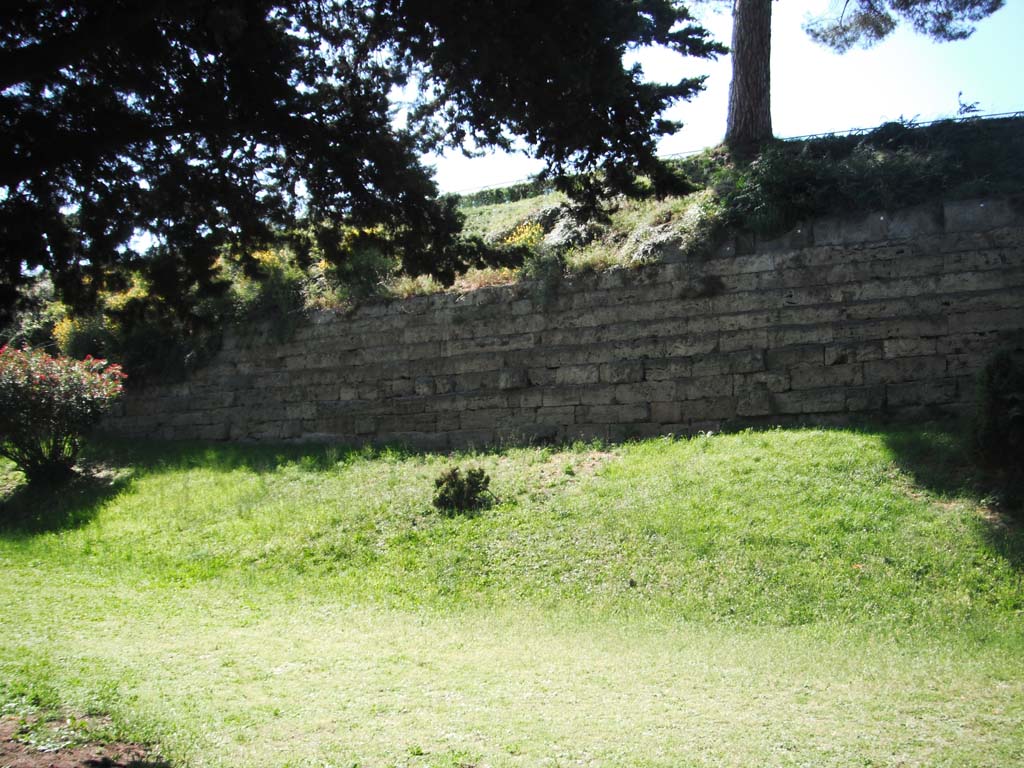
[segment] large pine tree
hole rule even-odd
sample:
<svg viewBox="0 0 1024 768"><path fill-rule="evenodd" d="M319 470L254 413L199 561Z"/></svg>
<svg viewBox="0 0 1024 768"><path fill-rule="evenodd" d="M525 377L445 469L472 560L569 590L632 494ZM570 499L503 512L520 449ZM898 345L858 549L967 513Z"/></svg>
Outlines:
<svg viewBox="0 0 1024 768"><path fill-rule="evenodd" d="M812 39L841 53L856 45L870 46L885 38L902 22L910 24L914 30L939 41L962 40L973 33L975 24L1004 6L1004 0L847 0L836 4L836 12L813 19L804 27ZM732 55L733 68L725 142L742 153L754 149L772 137L770 106L770 54L771 0L734 0Z"/></svg>
<svg viewBox="0 0 1024 768"><path fill-rule="evenodd" d="M465 262L458 240L459 220L451 205L438 200L430 171L419 162L422 153L471 140L479 147L507 146L518 137L527 142L555 175L600 171L605 183L628 190L640 173L664 183L669 177L655 155L657 137L678 127L659 116L674 100L690 98L702 88L700 77L667 84L645 83L638 68L623 68L623 53L636 46L663 45L687 56L710 56L721 50L674 0L488 0L173 0L9 0L0 11L0 314L11 309L22 285L41 270L51 275L63 299L81 305L127 268L148 270L151 283L163 286L168 298L212 285L216 258L227 251L244 255L298 224L338 221L384 233L412 274L432 273L448 281ZM127 246L148 232L156 246L143 257ZM395 93L417 93L404 116L396 114Z"/></svg>

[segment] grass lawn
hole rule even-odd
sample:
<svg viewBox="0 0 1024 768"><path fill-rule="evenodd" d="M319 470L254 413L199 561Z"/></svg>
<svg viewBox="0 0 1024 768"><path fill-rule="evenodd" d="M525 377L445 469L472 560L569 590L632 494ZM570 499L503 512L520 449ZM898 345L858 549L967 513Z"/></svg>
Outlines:
<svg viewBox="0 0 1024 768"><path fill-rule="evenodd" d="M175 766L1003 766L1024 764L1024 533L959 486L960 450L946 431L926 427L895 431L780 430L678 440L661 439L609 448L513 449L455 457L460 464L486 468L500 503L474 517L443 518L430 508L434 477L454 461L447 456L309 448L103 444L89 458L109 468L103 476L61 492L27 491L7 468L3 515L19 520L0 531L0 714L48 710L110 714L109 736L150 742Z"/></svg>

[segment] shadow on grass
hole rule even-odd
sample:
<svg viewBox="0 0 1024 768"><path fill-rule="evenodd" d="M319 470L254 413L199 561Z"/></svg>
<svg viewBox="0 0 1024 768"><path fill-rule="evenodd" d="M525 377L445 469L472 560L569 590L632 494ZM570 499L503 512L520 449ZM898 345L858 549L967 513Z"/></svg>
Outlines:
<svg viewBox="0 0 1024 768"><path fill-rule="evenodd" d="M140 473L145 473L200 468L224 472L236 470L243 470L259 474L272 473L290 466L309 472L326 472L356 461L385 459L400 460L415 456L431 455L431 451L422 451L400 446L370 447L355 447L338 444L306 443L302 444L208 443L181 441L127 441L107 439L92 445L89 456L110 466L129 466Z"/></svg>
<svg viewBox="0 0 1024 768"><path fill-rule="evenodd" d="M0 496L0 537L18 538L77 528L88 524L95 516L103 502L119 493L127 484L130 478L130 471L87 466L84 470L60 485L34 486L14 480Z"/></svg>
<svg viewBox="0 0 1024 768"><path fill-rule="evenodd" d="M897 465L922 489L943 496L969 496L983 506L988 512L976 522L980 533L992 551L1005 559L1018 571L1024 570L1024 511L1019 484L1010 481L1005 474L985 469L976 462L965 427L953 424L928 424L915 427L885 428L877 430L893 454Z"/></svg>
<svg viewBox="0 0 1024 768"><path fill-rule="evenodd" d="M271 474L288 467L311 473L327 472L357 461L380 460L398 461L432 453L396 446L354 448L350 446L325 444L246 444L107 439L92 440L84 449L79 473L64 484L29 486L11 464L0 468L0 538L23 538L49 532L74 529L88 524L96 515L104 502L117 494L133 480L147 475L195 469L226 473L238 470L259 474Z"/></svg>
<svg viewBox="0 0 1024 768"><path fill-rule="evenodd" d="M928 424L917 427L891 427L878 430L888 447L893 453L900 469L914 479L915 483L928 491L942 495L957 495L966 494L979 497L986 496L986 478L973 460L964 430L956 425Z"/></svg>

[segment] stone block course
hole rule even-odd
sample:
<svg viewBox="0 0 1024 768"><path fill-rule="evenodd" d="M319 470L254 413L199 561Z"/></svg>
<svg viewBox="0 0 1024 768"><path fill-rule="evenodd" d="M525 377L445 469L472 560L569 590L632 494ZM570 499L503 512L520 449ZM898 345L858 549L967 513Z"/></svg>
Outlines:
<svg viewBox="0 0 1024 768"><path fill-rule="evenodd" d="M977 372L996 349L1024 345L1024 216L1017 202L1001 199L952 202L810 222L778 238L735 237L712 256L576 277L551 287L528 284L487 288L460 296L449 294L367 303L349 312L316 312L287 339L269 323L226 336L216 357L184 383L130 391L105 428L125 435L208 440L334 440L346 442L404 442L430 450L449 450L507 440L623 439L665 433L688 433L738 424L844 423L853 417L922 418L967 412L972 406Z"/></svg>

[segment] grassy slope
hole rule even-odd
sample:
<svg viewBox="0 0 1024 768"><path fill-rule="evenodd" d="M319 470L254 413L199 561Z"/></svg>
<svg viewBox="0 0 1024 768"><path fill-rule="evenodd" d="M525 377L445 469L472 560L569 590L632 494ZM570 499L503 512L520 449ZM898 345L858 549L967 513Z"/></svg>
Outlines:
<svg viewBox="0 0 1024 768"><path fill-rule="evenodd" d="M563 251L561 266L570 273L621 266L636 266L659 258L657 247L667 241L692 254L714 244L723 227L776 237L801 222L823 216L894 209L938 201L1019 194L1024 186L1024 119L948 120L917 127L911 123L887 123L866 134L777 142L766 146L755 163L735 162L724 148L716 148L671 163L699 192L688 196L651 200L618 199L610 206L608 221L597 228L590 243ZM544 207L560 202L562 198L554 193L482 206L470 195L464 200L465 232L497 240ZM456 287L465 291L485 279L479 274ZM542 248L534 259L554 257Z"/></svg>
<svg viewBox="0 0 1024 768"><path fill-rule="evenodd" d="M0 700L9 710L46 703L111 711L125 735L158 741L170 757L189 765L754 765L1007 765L1024 758L1023 535L992 521L970 495L945 489L956 448L943 432L774 431L630 445L608 451L519 449L470 457L490 472L502 503L476 518L443 519L430 512L431 479L451 460L435 456L250 448L155 446L111 447L106 459L135 462L133 472L110 487L54 496L9 493L7 507L73 515L77 525L47 532L23 525L0 536Z"/></svg>

